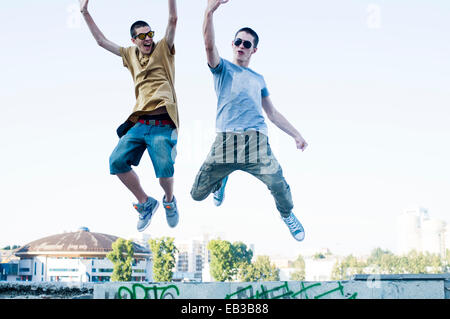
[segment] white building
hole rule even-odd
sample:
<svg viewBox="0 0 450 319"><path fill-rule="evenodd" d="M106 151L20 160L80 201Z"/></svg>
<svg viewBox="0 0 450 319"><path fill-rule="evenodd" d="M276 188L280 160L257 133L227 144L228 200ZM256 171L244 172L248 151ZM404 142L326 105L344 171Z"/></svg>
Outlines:
<svg viewBox="0 0 450 319"><path fill-rule="evenodd" d="M193 281L202 282L202 276L203 266L205 258L205 254L204 252L206 245L203 241L197 240L189 240L191 241L178 242L176 245L178 252L176 256L176 271L173 277L174 280Z"/></svg>
<svg viewBox="0 0 450 319"><path fill-rule="evenodd" d="M398 235L397 242L397 254L404 255L413 250L420 252L427 252L437 254L444 256L446 248L450 248L450 247L446 241L446 222L430 217L427 210L423 208L416 209L411 209L407 210L398 217L397 222Z"/></svg>
<svg viewBox="0 0 450 319"><path fill-rule="evenodd" d="M427 213L422 209L417 210L407 210L402 214L398 216L397 221L397 246L398 254L406 254L412 250L421 251L421 221Z"/></svg>
<svg viewBox="0 0 450 319"><path fill-rule="evenodd" d="M177 241L176 244L178 251L176 255L176 270L173 277L174 281L194 281L199 282L206 281L210 281L209 266L210 258L210 254L207 247L210 237L208 234L204 234L201 238L196 238L189 240L181 241Z"/></svg>
<svg viewBox="0 0 450 319"><path fill-rule="evenodd" d="M422 226L422 239L421 243L423 252L429 252L434 254L438 254L444 257L445 251L445 222L435 219L428 219L423 221Z"/></svg>
<svg viewBox="0 0 450 319"><path fill-rule="evenodd" d="M184 281L207 282L214 281L210 272L210 265L211 257L210 252L207 247L210 240L217 238L223 238L223 234L215 234L205 233L202 235L188 240L180 241L174 241L179 253L176 254L176 269L173 276L173 281ZM246 247L254 252L254 245L252 243Z"/></svg>
<svg viewBox="0 0 450 319"><path fill-rule="evenodd" d="M0 250L0 281L15 281L18 275L19 263L20 259L13 254L18 250L16 249L9 249L5 250Z"/></svg>
<svg viewBox="0 0 450 319"><path fill-rule="evenodd" d="M302 256L305 264L305 281L330 281L331 279L333 267L342 257L331 254L330 250L326 248L321 248L318 252ZM300 270L294 267L294 262L296 261L287 258L275 257L271 257L271 260L276 267L280 270L280 281L287 281L292 280L291 277L293 273Z"/></svg>
<svg viewBox="0 0 450 319"><path fill-rule="evenodd" d="M90 232L87 228L80 228L79 231L55 235L36 240L22 247L16 251L15 255L20 258L18 265L18 272L15 278L8 278L8 280L29 281L50 281L73 282L100 282L109 281L113 271L113 264L106 256L112 249L112 244L119 238L111 235ZM151 260L151 254L149 250L133 242L134 253L132 281L152 281Z"/></svg>
<svg viewBox="0 0 450 319"><path fill-rule="evenodd" d="M334 265L339 261L338 257L334 256L327 256L324 258L318 258L314 256L304 258L305 262L305 281L331 281L332 272Z"/></svg>
<svg viewBox="0 0 450 319"><path fill-rule="evenodd" d="M279 271L279 275L280 281L287 281L291 280L291 277L292 273L298 271L298 269L292 267L294 262L289 258L283 256L277 255L273 255L275 256L268 256L270 259L271 264L273 264ZM252 259L253 263L255 261L257 256L254 256L253 261Z"/></svg>
<svg viewBox="0 0 450 319"><path fill-rule="evenodd" d="M445 229L444 235L445 239L445 244L446 252L447 254L447 250L450 250L450 224L447 224L446 228Z"/></svg>

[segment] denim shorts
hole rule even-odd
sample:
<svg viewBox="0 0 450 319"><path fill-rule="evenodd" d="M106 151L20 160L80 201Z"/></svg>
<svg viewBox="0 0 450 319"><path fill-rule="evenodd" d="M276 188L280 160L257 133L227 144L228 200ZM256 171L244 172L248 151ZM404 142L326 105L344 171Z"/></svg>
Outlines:
<svg viewBox="0 0 450 319"><path fill-rule="evenodd" d="M169 125L149 125L138 122L123 136L120 139L118 144L112 153L109 159L110 169L110 173L114 175L128 172L132 169L131 166L137 166L146 148L153 164L156 178L164 178L173 177L174 173L174 165L177 152L176 148L177 142L177 129Z"/></svg>

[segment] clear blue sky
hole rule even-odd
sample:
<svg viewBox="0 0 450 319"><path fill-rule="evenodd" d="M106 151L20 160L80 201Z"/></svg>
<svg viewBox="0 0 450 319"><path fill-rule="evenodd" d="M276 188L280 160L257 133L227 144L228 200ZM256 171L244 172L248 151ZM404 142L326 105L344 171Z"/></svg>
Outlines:
<svg viewBox="0 0 450 319"><path fill-rule="evenodd" d="M308 1L231 0L216 13L216 40L221 56L231 58L231 41L236 30L244 25L254 28L261 37L259 49L249 66L264 76L276 108L295 125L311 146L304 152L297 151L293 140L274 126L268 125L271 144L292 190L296 214L306 227L306 240L301 243L295 242L280 219L271 195L264 185L249 175L239 172L231 175L224 204L219 209L212 205L212 197L200 203L190 199L189 190L215 136L215 96L212 77L206 65L201 29L206 0L178 0L179 20L176 37L176 78L181 126L176 167L176 193L181 215L179 226L173 230L166 225L163 209L159 210L147 232L153 236L172 236L181 240L208 231L224 234L225 239L255 244L257 252L293 256L326 247L337 253L365 253L376 247L395 250L396 216L409 207L420 205L427 208L431 216L449 221L450 157L450 89L450 1L319 0ZM0 112L2 120L0 131L1 166L0 199L1 224L0 245L21 244L49 235L88 226L92 231L130 237L135 235L136 215L130 203L135 199L108 170L108 157L118 141L114 130L128 115L134 104L132 79L119 58L98 47L78 14L78 0L3 1L0 7L0 36L2 43L0 66ZM132 22L142 18L150 23L159 40L164 33L167 20L167 0L144 1L90 0L90 12L100 28L109 39L123 46L131 45L128 30ZM147 192L160 200L163 194L156 180L149 157L145 154L137 171Z"/></svg>

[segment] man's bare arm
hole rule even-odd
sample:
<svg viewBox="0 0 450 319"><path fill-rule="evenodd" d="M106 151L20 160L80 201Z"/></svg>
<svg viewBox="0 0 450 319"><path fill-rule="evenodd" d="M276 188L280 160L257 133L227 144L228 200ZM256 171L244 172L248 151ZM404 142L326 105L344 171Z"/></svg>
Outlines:
<svg viewBox="0 0 450 319"><path fill-rule="evenodd" d="M207 58L208 63L211 68L215 68L220 62L220 57L217 48L215 44L215 36L213 20L213 15L215 11L220 5L228 2L230 0L208 0L207 8L206 8L203 27L203 33Z"/></svg>
<svg viewBox="0 0 450 319"><path fill-rule="evenodd" d="M165 36L169 49L173 49L175 34L177 22L178 19L177 12L176 0L168 0L169 6L169 18Z"/></svg>
<svg viewBox="0 0 450 319"><path fill-rule="evenodd" d="M112 42L106 38L97 26L88 11L88 4L89 0L80 0L80 10L89 28L91 33L97 42L99 46L111 52L116 55L121 56L120 51L120 46Z"/></svg>
<svg viewBox="0 0 450 319"><path fill-rule="evenodd" d="M276 110L271 101L270 97L266 97L262 99L262 104L263 108L267 115L270 121L272 122L279 128L289 135L294 138L297 148L304 151L308 145L307 143L301 135L289 122L281 113Z"/></svg>

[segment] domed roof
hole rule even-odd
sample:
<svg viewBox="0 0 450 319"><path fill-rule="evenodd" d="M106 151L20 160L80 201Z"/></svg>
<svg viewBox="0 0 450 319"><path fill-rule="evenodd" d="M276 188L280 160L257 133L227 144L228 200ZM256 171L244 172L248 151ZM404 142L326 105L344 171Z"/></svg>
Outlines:
<svg viewBox="0 0 450 319"><path fill-rule="evenodd" d="M104 256L112 250L112 245L119 237L111 235L91 232L88 229L83 227L76 232L64 233L50 236L30 242L22 247L16 252L16 256L20 257L42 255L71 255L94 256ZM150 251L146 248L133 242L133 246L135 255L149 255Z"/></svg>

